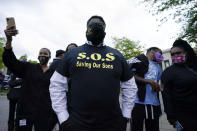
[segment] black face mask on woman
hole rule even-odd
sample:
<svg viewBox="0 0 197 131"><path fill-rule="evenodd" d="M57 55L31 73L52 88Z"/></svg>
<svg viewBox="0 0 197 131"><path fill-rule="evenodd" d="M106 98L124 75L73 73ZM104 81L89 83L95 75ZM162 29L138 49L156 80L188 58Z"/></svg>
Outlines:
<svg viewBox="0 0 197 131"><path fill-rule="evenodd" d="M103 42L104 38L106 33L105 33L103 25L99 23L93 23L89 25L88 26L86 33L86 36L87 40L92 42L93 45L98 45Z"/></svg>
<svg viewBox="0 0 197 131"><path fill-rule="evenodd" d="M49 59L49 57L47 56L38 56L38 59L41 65L44 65L48 63Z"/></svg>

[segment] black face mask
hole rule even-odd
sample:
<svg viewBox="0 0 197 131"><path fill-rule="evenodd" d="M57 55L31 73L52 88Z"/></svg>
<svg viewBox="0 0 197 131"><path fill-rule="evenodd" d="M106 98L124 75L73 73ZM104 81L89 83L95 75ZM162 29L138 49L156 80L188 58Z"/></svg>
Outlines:
<svg viewBox="0 0 197 131"><path fill-rule="evenodd" d="M44 65L48 63L49 59L49 57L47 56L38 56L38 59L41 65Z"/></svg>
<svg viewBox="0 0 197 131"><path fill-rule="evenodd" d="M88 24L88 28L86 32L86 36L87 40L92 42L93 45L98 45L103 42L104 38L106 33L104 32L104 28L102 24L98 23L93 23L89 25Z"/></svg>

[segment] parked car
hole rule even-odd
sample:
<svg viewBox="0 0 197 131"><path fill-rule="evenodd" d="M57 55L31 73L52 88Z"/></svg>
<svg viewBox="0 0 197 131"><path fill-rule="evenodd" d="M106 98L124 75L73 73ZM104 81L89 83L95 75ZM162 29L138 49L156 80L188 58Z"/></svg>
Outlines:
<svg viewBox="0 0 197 131"><path fill-rule="evenodd" d="M2 86L2 90L9 89L9 84L8 83L10 79L10 75L5 75Z"/></svg>

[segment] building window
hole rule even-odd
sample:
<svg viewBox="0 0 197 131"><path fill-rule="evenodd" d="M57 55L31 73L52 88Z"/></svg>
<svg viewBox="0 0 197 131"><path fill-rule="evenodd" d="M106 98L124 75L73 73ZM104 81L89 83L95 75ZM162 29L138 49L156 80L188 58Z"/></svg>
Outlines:
<svg viewBox="0 0 197 131"><path fill-rule="evenodd" d="M170 64L169 60L165 60L164 62L165 68L169 67L170 65Z"/></svg>
<svg viewBox="0 0 197 131"><path fill-rule="evenodd" d="M161 68L162 69L163 69L162 64L162 62L161 62L159 63L158 63Z"/></svg>

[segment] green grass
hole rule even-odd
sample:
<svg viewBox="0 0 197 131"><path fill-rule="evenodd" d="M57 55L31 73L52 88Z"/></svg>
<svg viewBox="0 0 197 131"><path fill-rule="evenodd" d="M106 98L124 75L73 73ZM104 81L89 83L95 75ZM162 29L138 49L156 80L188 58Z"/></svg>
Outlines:
<svg viewBox="0 0 197 131"><path fill-rule="evenodd" d="M0 93L1 94L7 94L8 92L8 90L2 90Z"/></svg>

